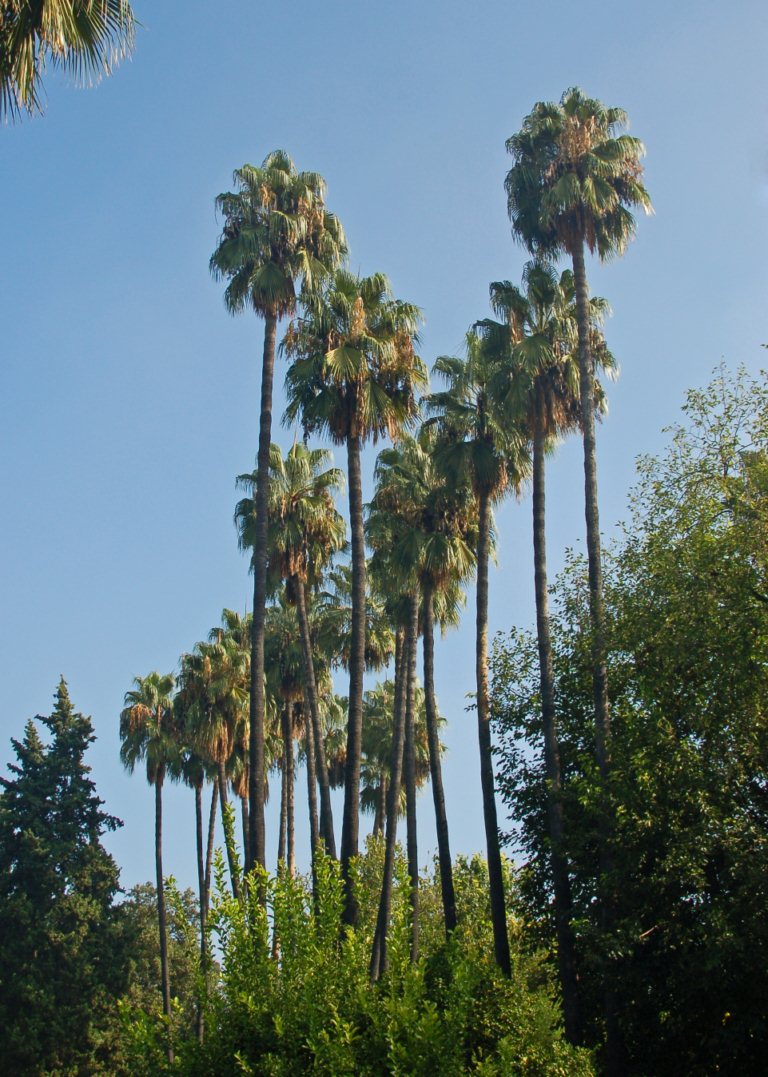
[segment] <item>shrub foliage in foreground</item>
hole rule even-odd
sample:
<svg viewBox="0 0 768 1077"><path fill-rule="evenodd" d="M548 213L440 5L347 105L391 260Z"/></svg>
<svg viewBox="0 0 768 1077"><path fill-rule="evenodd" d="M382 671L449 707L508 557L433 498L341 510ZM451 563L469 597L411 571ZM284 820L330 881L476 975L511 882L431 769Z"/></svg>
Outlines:
<svg viewBox="0 0 768 1077"><path fill-rule="evenodd" d="M362 912L359 928L341 940L339 930L343 891L336 863L324 858L318 865L316 902L308 878L263 879L267 889L266 909L259 901L256 885L241 904L226 893L221 872L210 924L220 946L221 978L208 1003L205 1044L176 1044L175 1072L197 1075L342 1075L420 1074L557 1075L576 1077L593 1073L588 1054L570 1048L560 1036L558 1007L541 958L526 953L519 935L515 938L512 977L505 980L494 963L485 866L481 860L459 860L455 868L460 925L450 944L444 942L438 881L433 876L422 880L422 954L418 963L411 965L406 881L401 863L391 938L389 971L379 983L371 985L368 972L382 849L373 842L356 868ZM160 1040L151 1041L142 1025L132 1072L169 1072Z"/></svg>

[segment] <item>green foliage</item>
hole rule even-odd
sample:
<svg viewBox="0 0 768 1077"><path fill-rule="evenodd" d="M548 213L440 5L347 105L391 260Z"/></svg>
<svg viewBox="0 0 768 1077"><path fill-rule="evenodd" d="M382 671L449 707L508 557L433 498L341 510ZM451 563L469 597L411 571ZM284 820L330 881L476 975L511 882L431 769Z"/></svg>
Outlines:
<svg viewBox="0 0 768 1077"><path fill-rule="evenodd" d="M227 894L221 860L210 922L222 955L221 988L212 994L206 1018L205 1045L191 1045L177 1057L177 1070L186 1074L327 1075L462 1074L591 1075L589 1055L566 1046L557 1029L558 1011L544 965L517 944L512 978L507 980L495 969L487 910L487 872L481 860L457 862L456 873L460 926L450 946L444 942L438 881L432 876L423 878L424 956L415 966L409 962L408 888L403 861L399 859L389 948L390 970L378 984L370 985L368 967L380 885L382 845L374 841L355 867L361 914L358 930L339 936L344 897L338 864L325 857L317 863L317 903L308 878L258 876L240 903ZM266 890L266 906L258 897Z"/></svg>
<svg viewBox="0 0 768 1077"><path fill-rule="evenodd" d="M73 710L64 680L60 681L52 716L39 719L52 736L45 746L34 722L28 721L23 741L12 741L17 761L9 766L10 777L0 779L0 936L3 940L3 960L0 969L0 1025L3 1029L2 1072L16 1075L45 1073L86 1074L109 1072L104 1058L109 1049L106 1031L116 995L124 986L126 977L125 955L112 902L118 888L118 869L99 839L122 823L104 812L83 757L93 738L90 720Z"/></svg>
<svg viewBox="0 0 768 1077"><path fill-rule="evenodd" d="M62 69L84 84L97 80L114 66L120 58L132 51L135 33L135 16L127 0L39 0L35 4L25 0L5 0L0 21L0 118L16 117L25 112L31 114L42 110L42 77L47 65Z"/></svg>
<svg viewBox="0 0 768 1077"><path fill-rule="evenodd" d="M583 562L572 559L559 585L552 626L563 773L566 842L571 871L584 1003L595 1039L600 1037L601 991L607 982L615 990L629 1057L626 1072L641 1074L756 1073L762 1068L768 1034L763 1001L768 994L768 934L765 916L768 857L768 664L768 571L765 488L768 465L768 381L751 381L742 370L734 379L722 367L709 388L688 394L685 425L674 429L670 448L663 460L641 459L630 524L606 565L606 602L613 733L611 782L601 791L595 767L587 586ZM520 875L520 903L546 936L552 929L535 639L523 633L498 643L494 662L496 715L503 741L500 789L518 823L517 842L526 859ZM612 820L609 875L600 876L597 844L606 812ZM610 895L614 923L607 934L595 919L596 897Z"/></svg>
<svg viewBox="0 0 768 1077"><path fill-rule="evenodd" d="M183 1052L186 1043L194 1039L198 1006L205 991L200 972L200 953L198 933L198 902L191 890L180 891L172 877L165 880L169 968L172 1002L170 1021L162 1013L161 977L156 890L150 883L135 886L118 908L125 949L128 956L129 987L120 999L109 1072L137 1077L162 1072L167 1065L167 1044L169 1040ZM215 982L215 963L211 970Z"/></svg>

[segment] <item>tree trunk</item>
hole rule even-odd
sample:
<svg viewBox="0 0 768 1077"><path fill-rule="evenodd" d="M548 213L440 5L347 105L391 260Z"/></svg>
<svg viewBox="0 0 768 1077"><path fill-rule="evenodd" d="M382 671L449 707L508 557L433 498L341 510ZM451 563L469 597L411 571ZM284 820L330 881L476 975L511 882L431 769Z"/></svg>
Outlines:
<svg viewBox="0 0 768 1077"><path fill-rule="evenodd" d="M247 848L250 836L249 831L249 805L247 795L240 796L241 820L242 834L243 836L244 860L247 856Z"/></svg>
<svg viewBox="0 0 768 1077"><path fill-rule="evenodd" d="M535 427L533 442L533 538L536 612L545 764L548 788L547 809L554 893L559 976L562 990L565 1031L568 1041L577 1045L581 1038L577 975L572 920L572 899L564 841L563 809L561 799L561 772L555 700L553 663L548 603L545 518L545 445L540 419L542 412L540 392L537 388Z"/></svg>
<svg viewBox="0 0 768 1077"><path fill-rule="evenodd" d="M407 679L405 717L404 760L403 766L406 795L407 842L407 855L410 884L411 926L411 961L416 963L419 953L420 920L419 915L419 874L417 832L414 729L415 705L415 692L418 634L418 597L413 595L410 602L410 613L406 644L406 675Z"/></svg>
<svg viewBox="0 0 768 1077"><path fill-rule="evenodd" d="M478 732L482 791L489 877L490 900L496 962L505 975L511 975L511 965L506 915L503 872L502 868L495 797L489 705L487 645L488 607L488 571L490 528L490 503L487 495L481 494L478 499L479 523L477 566L476 664Z"/></svg>
<svg viewBox="0 0 768 1077"><path fill-rule="evenodd" d="M209 815L205 875L205 908L206 922L210 904L210 897L212 877L212 867L215 836L215 828L216 812L218 793L218 778L215 778L213 783L211 805Z"/></svg>
<svg viewBox="0 0 768 1077"><path fill-rule="evenodd" d="M434 592L431 583L426 583L423 590L423 639L424 685L431 783L435 813L441 886L446 935L450 934L456 927L457 919L447 816L442 776L438 719L434 685Z"/></svg>
<svg viewBox="0 0 768 1077"><path fill-rule="evenodd" d="M315 748L312 722L305 720L305 746L307 778L311 857L313 890L314 902L317 907L317 888L316 865L319 837L316 776L315 765Z"/></svg>
<svg viewBox="0 0 768 1077"><path fill-rule="evenodd" d="M305 697L308 713L304 719L312 722L316 754L316 769L320 791L320 833L325 843L325 849L329 856L336 858L336 849L329 777L324 745L323 732L319 711L319 702L313 660L311 636L306 604L306 591L303 581L298 577L294 577L298 616L300 628Z"/></svg>
<svg viewBox="0 0 768 1077"><path fill-rule="evenodd" d="M288 872L291 877L295 876L296 869L295 850L295 783L294 760L293 721L292 704L288 704L286 712L286 723L283 736L287 736L285 745L287 769L286 778L286 841L287 863Z"/></svg>
<svg viewBox="0 0 768 1077"><path fill-rule="evenodd" d="M199 907L200 939L200 963L201 979L205 981L207 963L206 958L206 945L205 930L206 920L205 897L205 887L206 883L203 838L203 779L195 785L196 848L198 879ZM196 1033L198 1042L202 1043L204 1039L204 1014L203 999L199 997L197 1006L196 1023Z"/></svg>
<svg viewBox="0 0 768 1077"><path fill-rule="evenodd" d="M382 773L380 777L376 798L376 803L372 835L375 837L383 833L386 811L385 807L387 794L387 788L388 784L386 775Z"/></svg>
<svg viewBox="0 0 768 1077"><path fill-rule="evenodd" d="M161 986L164 1016L170 1017L171 1006L166 915L162 858L162 790L165 773L165 766L159 766L155 780L155 807L156 811L155 830L155 848L158 916L161 972ZM173 1063L173 1050L169 1041L167 1052L169 1062Z"/></svg>
<svg viewBox="0 0 768 1077"><path fill-rule="evenodd" d="M584 456L586 537L588 564L593 693L595 714L596 757L602 780L602 792L606 796L611 760L611 733L606 662L605 623L597 485L594 391L594 369L590 344L589 298L582 239L574 245L572 253L578 324L580 393ZM606 1077L619 1077L624 1071L624 1046L619 1024L615 994L611 986L612 974L609 969L604 999L606 1030ZM602 880L606 879L611 871L609 806L605 803L601 812L599 861ZM601 926L606 937L611 935L613 922L613 899L601 881L599 892Z"/></svg>
<svg viewBox="0 0 768 1077"><path fill-rule="evenodd" d="M341 843L341 865L345 886L344 924L354 927L358 922L359 908L350 872L350 860L358 854L359 832L359 793L361 765L363 684L365 661L366 576L361 469L361 438L350 436L347 440L349 496L351 536L352 599L352 637L351 641L349 707L343 819Z"/></svg>
<svg viewBox="0 0 768 1077"><path fill-rule="evenodd" d="M584 258L584 242L576 245L572 254L576 295L579 349L580 396L584 454L586 537L588 557L590 610L592 641L593 689L595 710L597 762L604 780L607 776L610 764L610 723L605 656L605 626L597 484L594 387L594 372L590 344L589 300Z"/></svg>
<svg viewBox="0 0 768 1077"><path fill-rule="evenodd" d="M250 830L246 862L246 874L257 863L265 868L265 729L264 650L266 591L268 512L269 455L271 446L272 400L277 320L275 314L269 314L265 321L256 488L254 492L255 522L255 541L253 553L254 587L254 600L251 649L249 767Z"/></svg>
<svg viewBox="0 0 768 1077"><path fill-rule="evenodd" d="M398 627L396 635L393 734L390 776L387 800L384 869L375 935L370 966L370 978L375 981L385 972L388 966L387 951L387 935L391 910L396 844L404 750L405 708L407 684L405 630Z"/></svg>
<svg viewBox="0 0 768 1077"><path fill-rule="evenodd" d="M227 781L224 762L220 760L218 764L219 774L219 793L221 805L222 821L225 838L225 844L230 872L233 895L236 899L240 900L239 872L236 851L234 847L233 818L228 821L227 808L228 804Z"/></svg>
<svg viewBox="0 0 768 1077"><path fill-rule="evenodd" d="M279 830L277 862L278 875L285 864L286 854L287 807L287 760L285 743L284 739L283 750L283 764L281 774L281 800Z"/></svg>

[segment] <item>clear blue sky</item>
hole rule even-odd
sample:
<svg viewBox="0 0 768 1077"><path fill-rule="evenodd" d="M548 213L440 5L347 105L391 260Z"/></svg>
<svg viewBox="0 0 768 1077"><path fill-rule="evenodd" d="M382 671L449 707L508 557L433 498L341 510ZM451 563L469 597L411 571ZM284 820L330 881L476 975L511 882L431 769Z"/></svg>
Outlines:
<svg viewBox="0 0 768 1077"><path fill-rule="evenodd" d="M124 776L118 760L117 714L134 675L169 670L217 622L223 605L243 610L251 588L232 524L235 474L251 468L256 448L261 325L251 316L230 319L206 265L219 231L212 204L235 168L278 147L327 178L329 204L346 225L354 270L387 272L398 295L421 305L426 315L422 354L426 361L458 350L470 322L486 314L488 281L519 278L526 255L511 241L502 186L508 163L503 144L536 100L557 98L571 84L626 110L647 148L647 184L657 208L622 261L590 268L591 284L615 309L606 333L622 374L610 391L610 415L598 432L601 521L607 534L622 516L637 454L660 449L688 386L704 382L720 359L758 369L768 335L765 313L768 188L768 118L765 70L768 18L762 0L655 2L475 2L273 4L134 1L141 23L134 58L94 90L79 90L51 77L46 116L0 129L0 295L2 527L0 531L0 762L28 716L49 711L58 676L66 675L76 707L92 715L98 740L90 754L98 791L126 827L108 841L122 866L125 886L152 877L152 797L142 775ZM445 769L452 843L456 852L483 848L475 717L463 711L473 678L472 607L463 626L437 648L438 693L448 724ZM492 630L533 623L530 501L502 509L500 563L491 584ZM549 472L549 545L552 570L561 566L565 547L583 545L581 446L574 440L562 447ZM184 884L193 884L193 795L176 789L167 796L166 865ZM435 845L430 796L422 796L420 841L425 856ZM270 807L270 858L275 849L275 803ZM276 439L290 445L291 432L277 428Z"/></svg>

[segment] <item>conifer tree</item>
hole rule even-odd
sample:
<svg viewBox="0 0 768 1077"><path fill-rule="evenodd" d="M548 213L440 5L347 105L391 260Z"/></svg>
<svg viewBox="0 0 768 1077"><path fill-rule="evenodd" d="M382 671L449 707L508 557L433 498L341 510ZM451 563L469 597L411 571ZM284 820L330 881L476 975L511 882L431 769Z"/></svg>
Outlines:
<svg viewBox="0 0 768 1077"><path fill-rule="evenodd" d="M34 721L28 721L22 741L12 740L16 761L8 766L9 776L0 779L0 936L3 940L3 961L0 965L0 1025L3 1029L3 1065L8 1073L91 1072L98 1030L123 985L124 971L112 901L118 889L118 867L100 843L103 834L123 824L103 811L83 755L94 738L90 719L74 711L64 679L60 680L51 717L37 718L52 736L46 746Z"/></svg>

